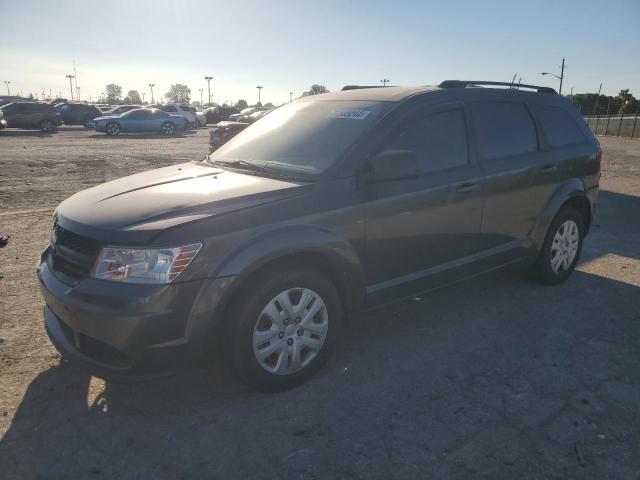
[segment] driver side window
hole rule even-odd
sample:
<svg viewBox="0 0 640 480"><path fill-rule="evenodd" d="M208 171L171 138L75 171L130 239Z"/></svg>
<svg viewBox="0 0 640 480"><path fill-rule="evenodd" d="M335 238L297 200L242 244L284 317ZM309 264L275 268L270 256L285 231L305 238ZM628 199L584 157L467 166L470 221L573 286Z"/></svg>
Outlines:
<svg viewBox="0 0 640 480"><path fill-rule="evenodd" d="M396 131L394 135L383 149L409 150L414 152L422 169L425 173L443 170L467 164L469 159L467 130L465 112L460 108L429 114L418 112L407 119Z"/></svg>

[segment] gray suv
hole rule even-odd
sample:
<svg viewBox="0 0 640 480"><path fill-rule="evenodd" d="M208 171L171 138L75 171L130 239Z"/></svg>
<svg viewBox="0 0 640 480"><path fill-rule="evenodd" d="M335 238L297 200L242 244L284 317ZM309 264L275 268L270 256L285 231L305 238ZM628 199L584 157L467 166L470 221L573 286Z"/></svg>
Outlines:
<svg viewBox="0 0 640 480"><path fill-rule="evenodd" d="M326 361L349 321L364 310L516 262L527 263L543 283L562 283L573 272L592 219L599 185L601 154L600 146L570 103L549 88L520 85L518 90L490 82L445 81L438 87L356 88L304 98L282 106L238 134L203 161L167 167L126 177L77 193L60 204L55 213L50 245L43 253L39 273L45 300L45 328L62 355L79 360L100 377L115 379L142 378L218 358L254 387L270 390L288 388L307 380Z"/></svg>

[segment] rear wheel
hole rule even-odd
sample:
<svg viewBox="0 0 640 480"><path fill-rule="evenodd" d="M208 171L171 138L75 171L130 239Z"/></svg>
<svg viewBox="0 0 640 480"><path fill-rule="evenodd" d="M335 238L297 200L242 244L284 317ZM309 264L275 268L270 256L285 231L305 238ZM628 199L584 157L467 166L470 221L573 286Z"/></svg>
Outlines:
<svg viewBox="0 0 640 480"><path fill-rule="evenodd" d="M557 284L566 280L574 270L581 252L584 232L583 221L579 212L571 206L565 206L556 215L549 228L541 251L534 267L535 272L542 283L549 284Z"/></svg>
<svg viewBox="0 0 640 480"><path fill-rule="evenodd" d="M120 128L118 124L114 122L112 122L107 124L105 130L107 134L111 136L115 136L119 135L120 131Z"/></svg>
<svg viewBox="0 0 640 480"><path fill-rule="evenodd" d="M232 323L228 327L229 342L225 341L226 357L231 360L234 370L243 381L261 390L282 390L301 384L314 375L327 360L339 337L343 313L339 296L333 284L320 272L303 268L284 268L280 270L271 270L244 287L245 296L232 307L229 318Z"/></svg>
<svg viewBox="0 0 640 480"><path fill-rule="evenodd" d="M40 127L43 132L50 132L54 130L55 128L54 122L46 119L41 121Z"/></svg>
<svg viewBox="0 0 640 480"><path fill-rule="evenodd" d="M165 135L169 136L175 134L175 127L173 123L169 122L166 122L162 125L161 130L162 134Z"/></svg>

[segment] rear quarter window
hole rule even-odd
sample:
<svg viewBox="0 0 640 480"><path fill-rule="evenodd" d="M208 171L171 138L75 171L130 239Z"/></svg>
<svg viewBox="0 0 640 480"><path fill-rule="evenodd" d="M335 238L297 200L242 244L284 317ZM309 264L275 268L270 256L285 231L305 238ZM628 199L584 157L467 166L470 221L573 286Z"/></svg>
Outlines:
<svg viewBox="0 0 640 480"><path fill-rule="evenodd" d="M558 107L538 105L534 105L532 108L544 132L550 146L555 147L559 147L585 143L586 139L576 122L568 112L562 108Z"/></svg>
<svg viewBox="0 0 640 480"><path fill-rule="evenodd" d="M531 115L523 103L509 102L477 102L475 106L475 120L482 160L490 160L520 155L536 151L538 147L537 132Z"/></svg>

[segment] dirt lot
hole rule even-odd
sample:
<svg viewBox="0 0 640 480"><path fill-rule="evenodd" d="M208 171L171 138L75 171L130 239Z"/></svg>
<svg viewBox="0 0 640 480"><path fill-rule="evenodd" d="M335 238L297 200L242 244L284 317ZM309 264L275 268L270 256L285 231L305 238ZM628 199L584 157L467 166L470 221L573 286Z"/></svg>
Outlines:
<svg viewBox="0 0 640 480"><path fill-rule="evenodd" d="M0 475L3 479L60 478L386 478L547 478L640 479L640 141L601 138L605 154L602 188L595 226L587 239L579 269L565 285L544 288L526 280L520 271L496 272L366 316L361 323L347 330L342 348L313 382L283 394L257 394L219 373L196 371L151 383L123 385L102 382L61 361L44 333L35 264L48 239L54 205L78 190L130 173L202 157L207 147L207 130L177 138L104 137L80 129L64 128L55 135L15 131L0 131L0 233L12 235L7 247L0 249L0 426Z"/></svg>

